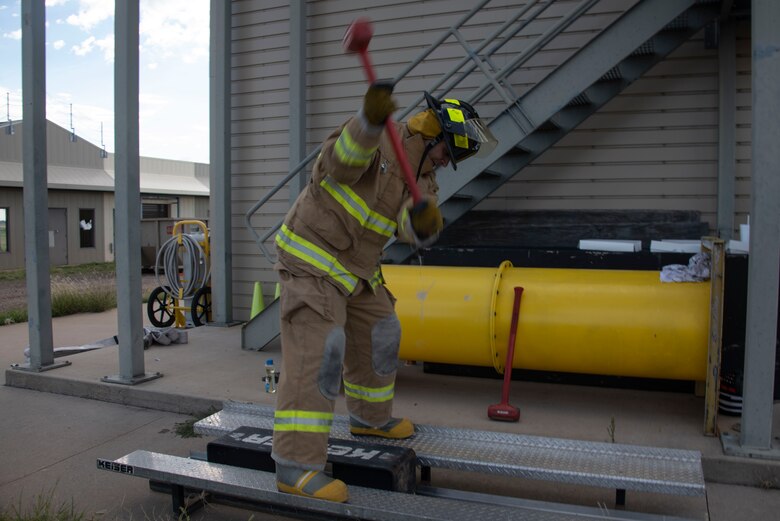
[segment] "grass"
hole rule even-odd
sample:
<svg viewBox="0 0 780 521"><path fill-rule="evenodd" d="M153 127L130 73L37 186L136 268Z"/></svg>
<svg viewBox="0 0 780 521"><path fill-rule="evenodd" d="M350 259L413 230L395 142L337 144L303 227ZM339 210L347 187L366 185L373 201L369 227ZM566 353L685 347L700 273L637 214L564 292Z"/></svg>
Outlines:
<svg viewBox="0 0 780 521"><path fill-rule="evenodd" d="M89 521L84 513L77 511L72 500L56 505L54 503L54 490L52 489L49 493L36 496L29 507L23 509L20 498L19 504L3 509L0 513L0 521Z"/></svg>
<svg viewBox="0 0 780 521"><path fill-rule="evenodd" d="M69 266L58 266L50 268L50 273L53 277L58 276L93 275L97 274L110 275L115 275L116 271L116 267L114 262L106 263L91 263ZM25 280L26 276L26 269L17 269L15 270L0 270L0 281L10 281Z"/></svg>
<svg viewBox="0 0 780 521"><path fill-rule="evenodd" d="M115 274L115 263L93 263L74 266L52 267L51 272L51 295L52 317L58 317L81 313L97 313L109 310L117 307L116 286L114 278ZM0 326L28 321L28 313L26 308L21 308L0 312ZM0 270L0 281L16 281L25 279L25 270ZM94 277L96 283L90 284L86 289L83 281L77 280L84 277ZM142 302L147 302L150 292L145 292L142 296Z"/></svg>
<svg viewBox="0 0 780 521"><path fill-rule="evenodd" d="M0 325L8 325L16 323L27 322L28 318L28 314L26 309L15 309L5 312L0 312Z"/></svg>
<svg viewBox="0 0 780 521"><path fill-rule="evenodd" d="M194 431L194 424L202 419L214 414L219 411L212 406L206 411L192 415L192 418L175 424L175 428L174 428L176 435L185 438L201 437L202 436Z"/></svg>
<svg viewBox="0 0 780 521"><path fill-rule="evenodd" d="M91 286L85 291L82 284L77 283L69 278L52 283L52 316L56 317L89 312L96 313L117 307L116 287L113 281L101 281Z"/></svg>
<svg viewBox="0 0 780 521"><path fill-rule="evenodd" d="M103 521L103 513L97 513L89 517L85 512L77 510L72 499L68 502L55 504L54 489L49 492L35 496L28 507L24 509L21 498L19 504L8 507L0 507L0 521ZM144 521L166 521L171 518L167 515L158 516L154 514L150 517L147 513L144 513ZM177 516L177 521L191 521L188 512L183 509ZM253 514L247 519L250 521L254 518ZM121 519L132 519L132 514L130 517Z"/></svg>
<svg viewBox="0 0 780 521"><path fill-rule="evenodd" d="M616 427L615 420L614 416L612 417L611 418L610 424L607 428L607 431L609 435L611 443L615 443L615 437Z"/></svg>

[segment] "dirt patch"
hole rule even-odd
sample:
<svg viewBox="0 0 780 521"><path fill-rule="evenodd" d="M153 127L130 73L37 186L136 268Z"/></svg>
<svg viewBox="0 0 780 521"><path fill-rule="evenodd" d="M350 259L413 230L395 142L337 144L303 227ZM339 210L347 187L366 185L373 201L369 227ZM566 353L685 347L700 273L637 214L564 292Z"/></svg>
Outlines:
<svg viewBox="0 0 780 521"><path fill-rule="evenodd" d="M116 280L114 275L108 274L91 274L85 275L51 276L51 286L55 291L59 286L77 290L81 288L86 289L97 286L111 286L116 287ZM14 280L12 281L0 281L0 313L27 308L27 289L25 280ZM158 286L154 273L143 273L142 278L142 295L146 295L153 289Z"/></svg>
<svg viewBox="0 0 780 521"><path fill-rule="evenodd" d="M27 301L26 283L23 279L18 281L0 281L0 292L2 295L2 299L0 299L0 312L5 312L26 307Z"/></svg>

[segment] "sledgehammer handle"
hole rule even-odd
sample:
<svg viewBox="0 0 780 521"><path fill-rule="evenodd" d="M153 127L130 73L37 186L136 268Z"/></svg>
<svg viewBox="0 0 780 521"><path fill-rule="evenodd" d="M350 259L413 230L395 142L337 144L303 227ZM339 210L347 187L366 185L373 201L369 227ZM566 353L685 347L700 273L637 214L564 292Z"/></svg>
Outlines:
<svg viewBox="0 0 780 521"><path fill-rule="evenodd" d="M402 146L400 138L395 127L392 117L388 117L385 123L386 130L390 138L393 149L402 169L406 183L415 205L421 202L422 198L417 185L415 177L411 169L406 153ZM352 43L346 43L347 51L356 51L358 54L370 86L376 82L376 76L369 56L367 48L371 33L369 29L361 35L363 37L358 41L350 36L362 28L356 24L369 24L368 20L364 19L358 19L353 22L347 30L344 41L346 42L351 41Z"/></svg>
<svg viewBox="0 0 780 521"><path fill-rule="evenodd" d="M523 287L514 287L514 298L507 355L506 362L504 369L504 382L502 390L502 403L508 403L509 395L509 389L511 382L511 375L514 356L514 352L518 322L520 305L521 299L524 289Z"/></svg>

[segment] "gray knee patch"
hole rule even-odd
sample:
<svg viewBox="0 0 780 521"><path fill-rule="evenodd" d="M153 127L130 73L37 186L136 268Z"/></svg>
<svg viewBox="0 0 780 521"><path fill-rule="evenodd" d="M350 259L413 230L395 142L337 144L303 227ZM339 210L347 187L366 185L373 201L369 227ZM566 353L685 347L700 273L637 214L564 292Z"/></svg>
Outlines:
<svg viewBox="0 0 780 521"><path fill-rule="evenodd" d="M318 379L320 391L325 397L331 400L335 400L338 396L341 382L342 369L345 352L345 333L343 327L337 327L332 330L326 338L322 364L321 363Z"/></svg>
<svg viewBox="0 0 780 521"><path fill-rule="evenodd" d="M374 370L378 375L383 376L391 374L396 370L398 355L400 344L400 335L401 331L400 322L397 316L394 314L377 322L374 326L371 333L372 349L372 362Z"/></svg>

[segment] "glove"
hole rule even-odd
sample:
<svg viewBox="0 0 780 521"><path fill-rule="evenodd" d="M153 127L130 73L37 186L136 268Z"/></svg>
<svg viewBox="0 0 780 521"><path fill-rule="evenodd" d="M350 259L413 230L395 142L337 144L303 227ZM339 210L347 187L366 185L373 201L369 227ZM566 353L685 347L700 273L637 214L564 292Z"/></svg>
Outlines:
<svg viewBox="0 0 780 521"><path fill-rule="evenodd" d="M419 237L424 239L438 234L443 229L443 218L434 198L430 197L421 201L412 208L410 212L410 217L412 228Z"/></svg>
<svg viewBox="0 0 780 521"><path fill-rule="evenodd" d="M383 125L387 119L397 108L392 96L394 85L390 80L381 80L372 84L369 88L364 97L363 113L369 123L375 126L379 126Z"/></svg>
<svg viewBox="0 0 780 521"><path fill-rule="evenodd" d="M432 197L428 197L417 204L409 210L404 210L402 216L399 234L403 239L415 245L418 249L430 246L437 240L440 232L443 228L443 218L436 204L436 200Z"/></svg>

